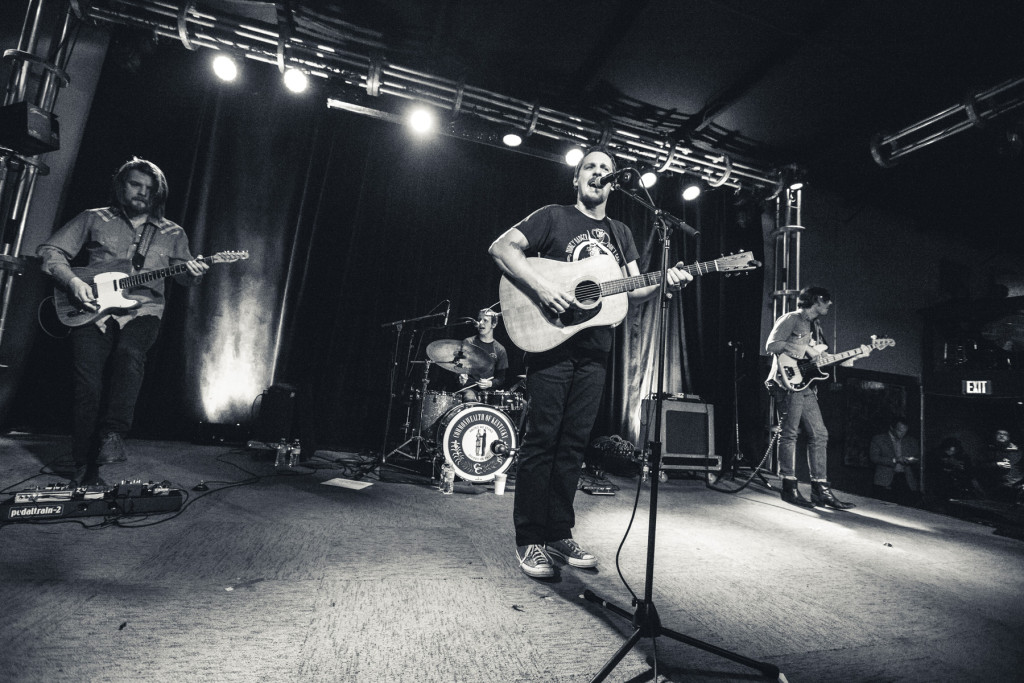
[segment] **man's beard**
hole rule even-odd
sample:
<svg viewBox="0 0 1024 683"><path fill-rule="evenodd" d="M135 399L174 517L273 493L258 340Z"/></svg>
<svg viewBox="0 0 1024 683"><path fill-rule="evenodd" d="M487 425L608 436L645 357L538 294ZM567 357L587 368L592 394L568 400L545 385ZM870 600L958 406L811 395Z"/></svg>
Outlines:
<svg viewBox="0 0 1024 683"><path fill-rule="evenodd" d="M148 214L151 208L151 202L147 200L137 199L126 201L123 206L125 213L131 217ZM137 208L140 204L142 208Z"/></svg>

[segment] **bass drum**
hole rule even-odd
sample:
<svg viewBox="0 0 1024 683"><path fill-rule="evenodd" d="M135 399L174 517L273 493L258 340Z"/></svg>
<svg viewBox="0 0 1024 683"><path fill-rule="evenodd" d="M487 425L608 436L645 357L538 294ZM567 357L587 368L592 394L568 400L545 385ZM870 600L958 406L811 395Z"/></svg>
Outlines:
<svg viewBox="0 0 1024 683"><path fill-rule="evenodd" d="M437 441L441 446L445 459L462 479L471 482L491 482L496 474L505 472L512 464L512 453L518 448L516 427L508 416L496 408L477 403L469 403L452 409L438 422ZM495 444L504 444L496 449Z"/></svg>

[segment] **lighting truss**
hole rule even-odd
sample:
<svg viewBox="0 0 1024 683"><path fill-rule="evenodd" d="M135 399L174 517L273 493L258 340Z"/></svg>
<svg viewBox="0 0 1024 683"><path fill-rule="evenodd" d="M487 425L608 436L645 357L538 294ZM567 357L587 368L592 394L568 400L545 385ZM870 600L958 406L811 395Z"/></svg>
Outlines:
<svg viewBox="0 0 1024 683"><path fill-rule="evenodd" d="M704 179L713 187L757 190L774 188L779 174L735 154L714 149L703 143L688 143L672 139L645 122L617 116L598 121L482 89L390 62L379 34L343 21L334 16L292 3L243 3L249 16L233 15L219 8L200 8L195 0L176 4L154 0L72 0L72 8L79 18L93 23L132 26L181 43L188 50L211 49L278 66L280 72L291 66L329 82L328 106L396 122L401 102L415 101L435 107L447 121L443 133L493 145L508 130L517 130L528 143L515 150L554 160L565 151L544 150L544 142L585 147L604 144L627 162L648 163L660 173L690 174Z"/></svg>
<svg viewBox="0 0 1024 683"><path fill-rule="evenodd" d="M900 158L929 145L973 127L980 126L993 119L1024 104L1024 76L1006 81L987 90L968 95L963 103L952 106L892 134L880 133L874 136L870 144L871 154L877 164L885 168L891 167Z"/></svg>

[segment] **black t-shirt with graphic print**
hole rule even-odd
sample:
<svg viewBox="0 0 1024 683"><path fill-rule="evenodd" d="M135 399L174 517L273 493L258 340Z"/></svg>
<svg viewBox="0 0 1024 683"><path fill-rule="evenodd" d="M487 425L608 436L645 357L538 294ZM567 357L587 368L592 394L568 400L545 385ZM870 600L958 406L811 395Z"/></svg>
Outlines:
<svg viewBox="0 0 1024 683"><path fill-rule="evenodd" d="M524 254L529 257L536 256L561 261L574 262L599 254L611 254L622 268L628 262L638 260L638 254L631 231L624 223L608 218L597 220L590 218L573 205L550 205L538 209L515 226L527 239L529 247ZM578 333L562 344L574 344L578 349L610 351L613 335L610 327L594 327Z"/></svg>

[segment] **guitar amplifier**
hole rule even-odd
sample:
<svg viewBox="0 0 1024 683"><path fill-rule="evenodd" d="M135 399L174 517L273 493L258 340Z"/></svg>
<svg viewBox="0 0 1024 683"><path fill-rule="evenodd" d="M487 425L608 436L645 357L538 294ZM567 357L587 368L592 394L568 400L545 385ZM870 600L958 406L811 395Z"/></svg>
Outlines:
<svg viewBox="0 0 1024 683"><path fill-rule="evenodd" d="M661 470L717 471L721 469L721 455L715 455L714 426L714 406L700 401L668 399L662 401L661 432L659 439L662 444L662 455ZM654 424L656 400L646 399L642 401L641 430L644 435L649 434Z"/></svg>

